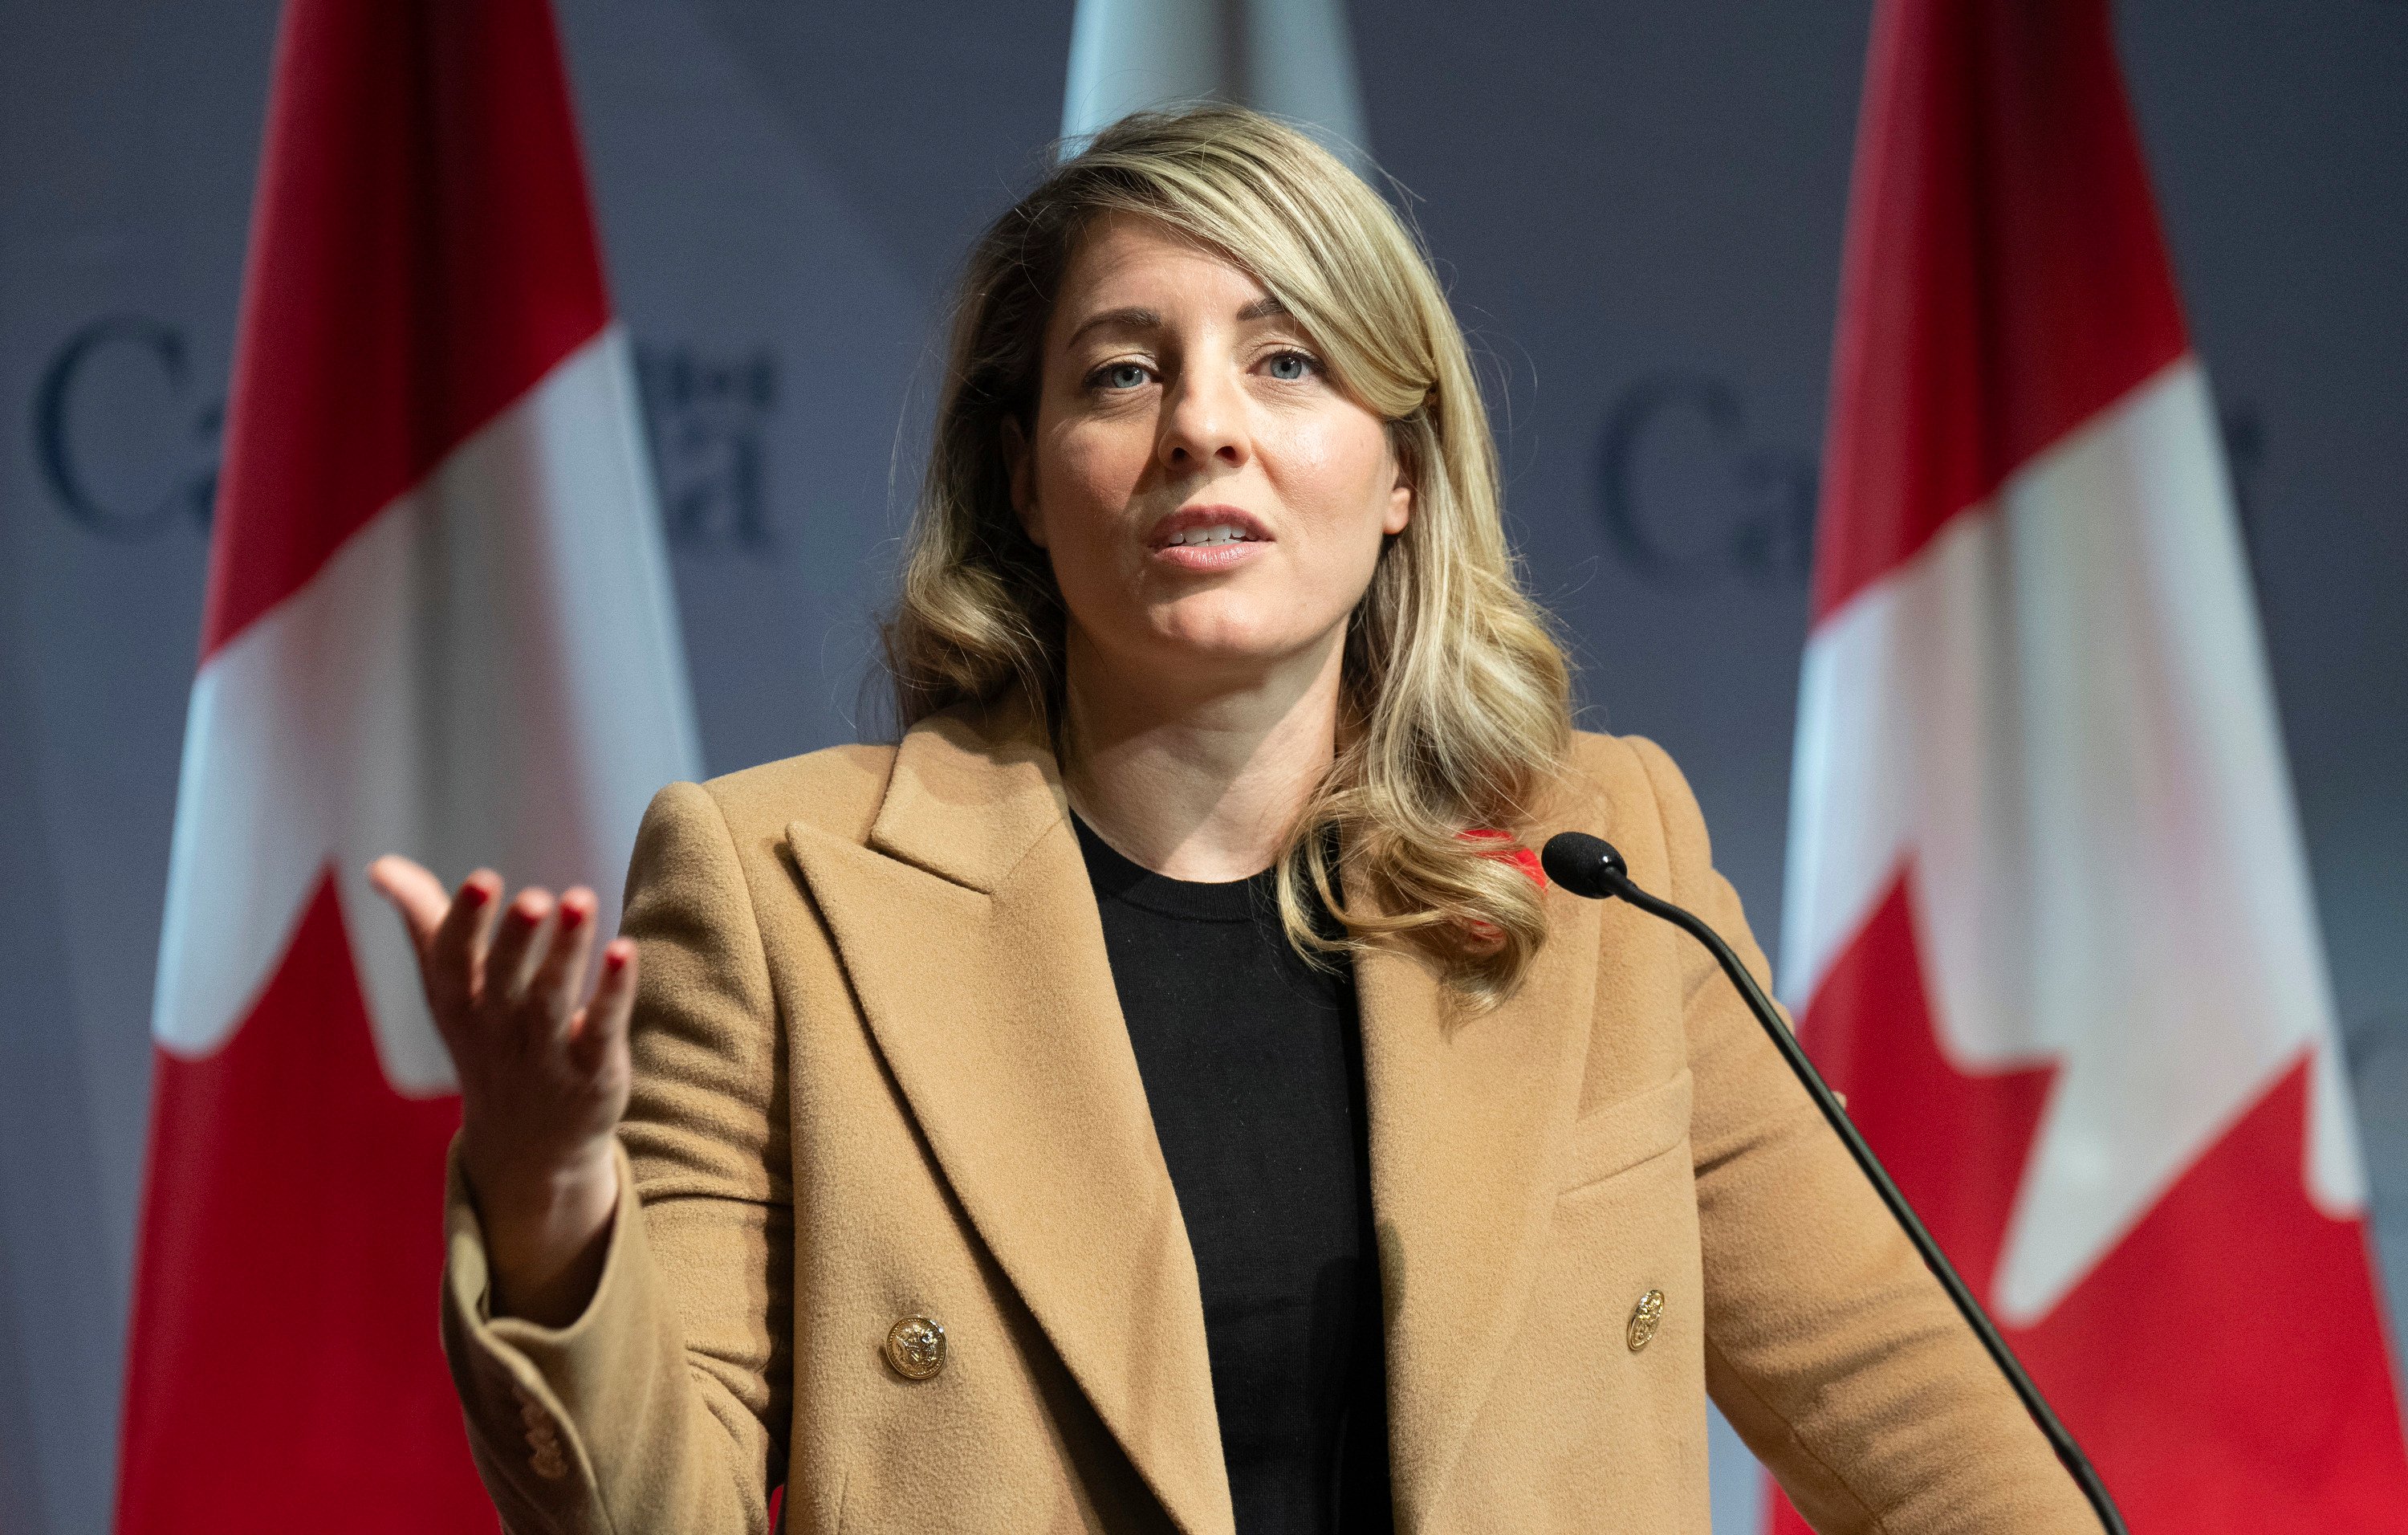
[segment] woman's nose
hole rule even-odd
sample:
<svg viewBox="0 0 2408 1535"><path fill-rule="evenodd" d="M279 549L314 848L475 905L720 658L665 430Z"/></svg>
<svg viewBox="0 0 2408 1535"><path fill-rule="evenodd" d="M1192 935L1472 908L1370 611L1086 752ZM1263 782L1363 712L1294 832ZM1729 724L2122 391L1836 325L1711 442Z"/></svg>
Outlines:
<svg viewBox="0 0 2408 1535"><path fill-rule="evenodd" d="M1194 474L1212 466L1227 468L1240 467L1251 459L1251 444L1245 430L1244 402L1240 391L1216 369L1182 369L1171 391L1160 436L1159 453L1165 467L1174 476Z"/></svg>

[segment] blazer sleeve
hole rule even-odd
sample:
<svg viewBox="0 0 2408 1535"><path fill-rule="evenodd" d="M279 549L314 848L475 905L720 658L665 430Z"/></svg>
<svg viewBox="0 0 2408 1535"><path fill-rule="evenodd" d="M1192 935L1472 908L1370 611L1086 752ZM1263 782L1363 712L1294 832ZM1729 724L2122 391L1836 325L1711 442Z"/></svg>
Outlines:
<svg viewBox="0 0 2408 1535"><path fill-rule="evenodd" d="M1692 1130L1705 1286L1707 1385L1718 1407L1817 1531L1928 1535L2093 1535L2100 1524L2036 1427L1709 954L1683 939L1685 1036L1696 1088ZM1748 930L1734 889L1713 867L1707 833L1693 795L1668 755L1652 742L1631 739L1660 813L1674 900L1716 927L1769 988L1769 967Z"/></svg>
<svg viewBox="0 0 2408 1535"><path fill-rule="evenodd" d="M720 1535L766 1531L767 1492L781 1475L788 1402L792 1226L781 1034L748 889L725 822L707 789L676 783L655 797L638 834L622 928L639 947L638 994L630 1032L634 1071L630 1105L619 1135L620 1194L600 1281L583 1314L559 1329L492 1314L485 1242L455 1155L449 1184L441 1327L479 1471L513 1535L678 1530Z"/></svg>

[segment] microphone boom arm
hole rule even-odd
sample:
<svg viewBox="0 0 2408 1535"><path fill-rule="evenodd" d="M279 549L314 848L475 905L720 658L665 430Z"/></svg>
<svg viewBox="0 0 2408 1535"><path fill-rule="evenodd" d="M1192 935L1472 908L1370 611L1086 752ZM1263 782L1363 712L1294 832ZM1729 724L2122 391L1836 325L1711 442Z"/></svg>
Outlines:
<svg viewBox="0 0 2408 1535"><path fill-rule="evenodd" d="M2077 1443L2053 1412L1968 1285L1956 1272L1818 1072L1768 996L1736 953L1708 923L1684 908L1649 894L1630 880L1625 861L1611 845L1582 833L1564 833L1549 840L1541 860L1549 875L1572 893L1596 898L1617 897L1687 932L1712 954L1759 1024L2007 1381L2110 1535L2127 1535L2126 1528L2104 1485Z"/></svg>

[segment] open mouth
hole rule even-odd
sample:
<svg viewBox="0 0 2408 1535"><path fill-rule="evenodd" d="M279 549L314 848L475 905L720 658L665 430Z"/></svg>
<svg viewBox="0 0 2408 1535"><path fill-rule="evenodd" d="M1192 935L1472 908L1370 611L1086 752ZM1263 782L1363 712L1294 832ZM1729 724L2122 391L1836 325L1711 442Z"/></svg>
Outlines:
<svg viewBox="0 0 2408 1535"><path fill-rule="evenodd" d="M1171 534L1161 547L1205 547L1243 542L1266 541L1238 524L1223 523L1180 530Z"/></svg>
<svg viewBox="0 0 2408 1535"><path fill-rule="evenodd" d="M1273 541L1269 528L1250 512L1229 505L1199 505L1182 509L1163 518L1151 531L1150 542L1156 554L1188 566L1209 557L1224 561L1244 551L1245 546L1265 544Z"/></svg>

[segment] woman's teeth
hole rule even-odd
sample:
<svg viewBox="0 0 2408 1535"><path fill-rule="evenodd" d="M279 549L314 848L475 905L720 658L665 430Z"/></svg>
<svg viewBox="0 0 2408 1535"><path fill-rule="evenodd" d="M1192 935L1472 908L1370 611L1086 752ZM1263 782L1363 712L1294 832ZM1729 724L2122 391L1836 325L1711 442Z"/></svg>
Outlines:
<svg viewBox="0 0 2408 1535"><path fill-rule="evenodd" d="M1226 524L1186 529L1175 534L1168 539L1171 547L1216 544L1246 540L1249 536L1234 525Z"/></svg>

